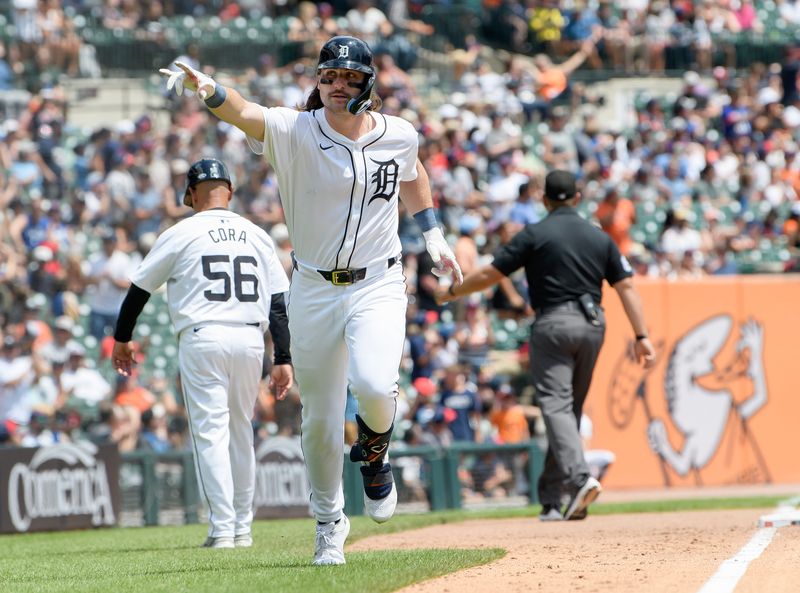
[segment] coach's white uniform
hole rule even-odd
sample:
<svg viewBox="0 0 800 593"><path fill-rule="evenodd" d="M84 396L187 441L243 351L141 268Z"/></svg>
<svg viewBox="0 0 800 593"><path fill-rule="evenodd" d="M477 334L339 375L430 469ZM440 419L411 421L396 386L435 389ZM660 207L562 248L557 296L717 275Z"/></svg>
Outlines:
<svg viewBox="0 0 800 593"><path fill-rule="evenodd" d="M201 490L209 508L209 537L230 537L251 532L255 463L251 420L259 388L264 350L263 332L267 329L272 294L286 292L289 286L288 279L278 259L273 242L264 231L239 215L224 209L212 209L200 212L168 229L161 235L131 278L132 283L151 294L166 281L169 310L179 342L179 368Z"/></svg>
<svg viewBox="0 0 800 593"><path fill-rule="evenodd" d="M247 139L252 151L263 155L275 168L287 225L297 264L292 280L288 308L292 360L302 399L302 442L312 493L312 509L319 522L337 521L344 504L341 485L347 383L358 399L360 416L373 431L383 433L392 425L405 330L407 298L400 261L401 245L398 235L398 203L400 182L416 179L417 132L406 120L373 112L366 113L375 120L375 128L355 142L331 129L322 109L305 113L282 107L264 108L265 138ZM349 286L336 286L317 271L327 271L366 268L365 278Z"/></svg>

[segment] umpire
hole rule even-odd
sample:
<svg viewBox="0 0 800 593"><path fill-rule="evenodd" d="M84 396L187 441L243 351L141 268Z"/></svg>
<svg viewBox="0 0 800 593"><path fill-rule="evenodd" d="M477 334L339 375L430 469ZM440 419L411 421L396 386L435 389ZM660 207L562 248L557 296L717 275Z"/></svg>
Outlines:
<svg viewBox="0 0 800 593"><path fill-rule="evenodd" d="M531 331L530 367L538 404L544 417L549 445L544 468L538 484L538 494L542 507L540 520L583 519L590 503L596 499L601 490L599 482L591 476L584 457L578 428L584 402L605 334L605 318L600 305L604 278L617 291L636 337L634 349L637 360L649 368L655 364L655 350L648 337L641 301L632 281L633 269L607 234L579 216L575 208L580 198L574 174L556 169L546 176L544 204L549 215L537 224L528 225L495 253L493 262L468 274L461 285L440 288L436 294L437 301L442 303L492 286L521 267L525 268L531 303L537 315ZM562 494L569 495L569 500L562 515Z"/></svg>

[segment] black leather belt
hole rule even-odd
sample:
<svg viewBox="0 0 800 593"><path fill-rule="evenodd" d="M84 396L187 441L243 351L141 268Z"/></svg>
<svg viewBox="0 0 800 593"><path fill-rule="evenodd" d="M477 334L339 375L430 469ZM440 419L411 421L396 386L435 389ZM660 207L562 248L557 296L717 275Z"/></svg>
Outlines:
<svg viewBox="0 0 800 593"><path fill-rule="evenodd" d="M577 300L573 300L551 305L549 305L534 309L534 311L537 317L547 313L559 310L565 310L582 311L580 304Z"/></svg>
<svg viewBox="0 0 800 593"><path fill-rule="evenodd" d="M340 269L328 271L320 270L316 271L326 280L337 286L347 286L366 278L367 267L355 269ZM400 256L392 257L387 260L387 270L400 261Z"/></svg>

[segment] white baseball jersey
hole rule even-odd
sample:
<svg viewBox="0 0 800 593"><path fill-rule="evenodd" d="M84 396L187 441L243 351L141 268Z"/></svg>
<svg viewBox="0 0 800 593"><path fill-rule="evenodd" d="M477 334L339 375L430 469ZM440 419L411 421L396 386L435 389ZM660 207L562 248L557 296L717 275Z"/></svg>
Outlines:
<svg viewBox="0 0 800 593"><path fill-rule="evenodd" d="M262 154L275 168L287 225L297 259L308 266L325 270L366 267L398 255L402 249L397 232L399 183L416 179L417 133L411 124L400 118L367 112L375 120L376 128L355 141L338 133L328 124L322 108L308 113L282 107L262 108L265 120L265 138L257 140L247 136L249 147L257 154Z"/></svg>
<svg viewBox="0 0 800 593"><path fill-rule="evenodd" d="M289 288L288 278L277 256L274 244L265 231L239 215L224 209L212 209L198 213L178 223L161 234L150 251L130 278L133 283L151 294L166 281L169 311L177 334L191 325L203 322L246 323L261 323L263 328L267 327L272 294L284 292ZM269 278L266 284L259 279L263 277Z"/></svg>

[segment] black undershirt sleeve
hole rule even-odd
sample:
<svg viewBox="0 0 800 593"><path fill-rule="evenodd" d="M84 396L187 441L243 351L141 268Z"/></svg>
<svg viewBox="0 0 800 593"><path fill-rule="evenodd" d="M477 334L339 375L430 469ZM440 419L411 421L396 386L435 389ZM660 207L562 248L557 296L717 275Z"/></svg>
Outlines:
<svg viewBox="0 0 800 593"><path fill-rule="evenodd" d="M271 334L274 347L274 365L291 364L290 345L290 337L284 296L284 292L272 295L269 319L269 329Z"/></svg>
<svg viewBox="0 0 800 593"><path fill-rule="evenodd" d="M148 292L132 283L121 306L114 334L114 339L119 342L127 342L131 340L133 331L138 317L151 296Z"/></svg>

